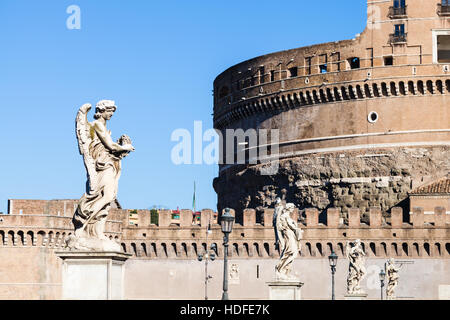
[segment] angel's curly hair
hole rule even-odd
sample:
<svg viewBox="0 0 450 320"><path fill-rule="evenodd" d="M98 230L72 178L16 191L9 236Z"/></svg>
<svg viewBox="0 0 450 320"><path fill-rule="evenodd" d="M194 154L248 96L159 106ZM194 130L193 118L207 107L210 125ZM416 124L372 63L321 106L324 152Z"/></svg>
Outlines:
<svg viewBox="0 0 450 320"><path fill-rule="evenodd" d="M94 116L95 119L99 119L101 117L101 113L105 112L107 110L113 110L113 112L115 112L117 108L115 105L115 101L111 100L100 100L96 105L96 112Z"/></svg>

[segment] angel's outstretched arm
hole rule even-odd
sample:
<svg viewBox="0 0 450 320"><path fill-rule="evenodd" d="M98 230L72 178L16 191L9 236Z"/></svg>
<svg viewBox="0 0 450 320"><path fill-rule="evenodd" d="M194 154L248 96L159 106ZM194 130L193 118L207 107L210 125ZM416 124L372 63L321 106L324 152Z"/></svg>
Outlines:
<svg viewBox="0 0 450 320"><path fill-rule="evenodd" d="M99 138L106 148L113 152L117 152L132 151L125 147L124 147L113 141L110 135L107 131L105 126L99 122L95 122L94 127L95 130Z"/></svg>

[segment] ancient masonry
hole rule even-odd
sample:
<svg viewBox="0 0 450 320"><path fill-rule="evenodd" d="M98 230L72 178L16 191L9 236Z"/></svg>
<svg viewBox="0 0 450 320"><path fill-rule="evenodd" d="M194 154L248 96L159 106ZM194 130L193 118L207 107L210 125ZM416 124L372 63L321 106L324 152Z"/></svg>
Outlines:
<svg viewBox="0 0 450 320"><path fill-rule="evenodd" d="M280 159L278 173L264 176L260 171L267 166L259 163L233 164L225 163L219 166L219 175L213 183L218 196L218 210L231 206L240 212L247 208L257 208L257 221L261 221L264 208L273 207L275 197L279 196L295 204L302 210L312 207L325 214L328 208L340 208L344 219L348 219L348 208L357 207L361 209L364 221L368 221L369 207L378 206L387 218L395 206L408 210L408 193L417 187L446 175L450 170L450 110L449 106L450 82L450 23L448 8L439 1L409 0L404 8L400 1L397 6L391 1L368 1L368 27L353 39L288 50L257 57L230 67L214 80L214 125L226 138L226 129L279 129L280 141L278 154L271 154L273 161ZM236 138L223 144L237 144Z"/></svg>
<svg viewBox="0 0 450 320"><path fill-rule="evenodd" d="M319 223L319 211L315 209L306 209L306 218L298 223L299 227L305 230L300 257L327 257L333 249L341 258L345 257L344 247L347 240L362 239L363 246L369 257L450 258L449 230L450 216L443 207L436 207L431 214L425 214L423 207L414 207L409 222L404 222L402 208L395 207L388 220L383 219L381 208L370 208L368 224L361 222L361 210L350 208L347 222L340 218L340 208L328 208L325 223ZM149 210L136 210L112 209L106 228L109 237L121 243L122 249L137 259L193 259L212 243L216 243L218 257L223 259L223 235L215 213L210 209L201 210L200 224L193 224L193 212L189 210L180 210L179 217L174 218L171 210L159 210L157 224L151 223L151 214ZM72 212L67 210L64 216L63 209L74 205L76 200L56 200L51 201L35 200L11 200L19 213L11 212L5 215L0 215L0 247L18 247L58 249L64 246L64 238L73 233ZM256 209L247 209L242 212L243 222L236 224L230 237L230 256L236 258L277 258L279 254L275 249L275 239L272 223L273 209L264 209L263 214L263 223L256 223ZM213 232L209 236L207 245L205 231L209 223ZM295 210L293 220L299 220L299 210ZM51 210L36 212L43 205ZM450 197L450 192L447 192L447 202Z"/></svg>

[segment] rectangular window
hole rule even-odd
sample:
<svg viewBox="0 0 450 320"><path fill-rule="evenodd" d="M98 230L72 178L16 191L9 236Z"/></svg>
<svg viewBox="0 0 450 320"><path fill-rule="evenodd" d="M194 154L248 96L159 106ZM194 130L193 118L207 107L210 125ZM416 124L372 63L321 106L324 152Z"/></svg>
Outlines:
<svg viewBox="0 0 450 320"><path fill-rule="evenodd" d="M438 35L437 38L437 57L438 63L450 63L450 35Z"/></svg>
<svg viewBox="0 0 450 320"><path fill-rule="evenodd" d="M291 78L299 76L298 75L298 68L296 67L291 67L293 68L289 68L289 75Z"/></svg>
<svg viewBox="0 0 450 320"><path fill-rule="evenodd" d="M391 56L387 56L389 57L384 57L384 64L385 66L389 66L393 65L393 57Z"/></svg>
<svg viewBox="0 0 450 320"><path fill-rule="evenodd" d="M275 79L275 71L273 70L271 71L270 72L270 80L272 83Z"/></svg>
<svg viewBox="0 0 450 320"><path fill-rule="evenodd" d="M265 81L265 70L264 66L261 66L259 69L260 83L264 83Z"/></svg>
<svg viewBox="0 0 450 320"><path fill-rule="evenodd" d="M307 75L311 75L312 67L312 57L309 57L305 58L305 63L306 73Z"/></svg>
<svg viewBox="0 0 450 320"><path fill-rule="evenodd" d="M322 74L327 73L327 64L323 64L319 66L320 70L321 75Z"/></svg>
<svg viewBox="0 0 450 320"><path fill-rule="evenodd" d="M403 36L405 33L405 25L403 24L398 24L396 25L395 26L395 36Z"/></svg>
<svg viewBox="0 0 450 320"><path fill-rule="evenodd" d="M406 0L394 0L394 8L405 8L406 6Z"/></svg>

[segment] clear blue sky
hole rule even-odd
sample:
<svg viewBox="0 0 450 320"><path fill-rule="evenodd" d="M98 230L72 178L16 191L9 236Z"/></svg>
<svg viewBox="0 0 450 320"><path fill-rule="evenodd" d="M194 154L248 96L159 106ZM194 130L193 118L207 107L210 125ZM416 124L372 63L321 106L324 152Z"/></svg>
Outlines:
<svg viewBox="0 0 450 320"><path fill-rule="evenodd" d="M352 38L365 28L366 0L341 1L329 0L318 1L292 0L269 1L263 0L228 1L208 0L173 1L139 0L48 0L44 1L0 0L0 132L2 151L0 162L0 211L7 212L7 198L48 199L78 198L83 194L86 177L82 159L78 152L74 128L75 115L79 107L86 102L94 104L101 99L115 99L118 110L108 125L115 139L125 132L132 138L136 151L123 161L123 171L119 186L118 198L124 208L147 208L155 204L171 207L191 208L194 179L197 186L197 208L216 208L216 195L212 187L212 179L217 176L217 165L173 165L171 159L171 150L175 144L169 139L174 129L183 128L193 131L194 120L203 121L204 130L212 127L213 81L218 74L236 63L267 53L319 43ZM66 29L67 7L74 4L81 8L81 30Z"/></svg>

